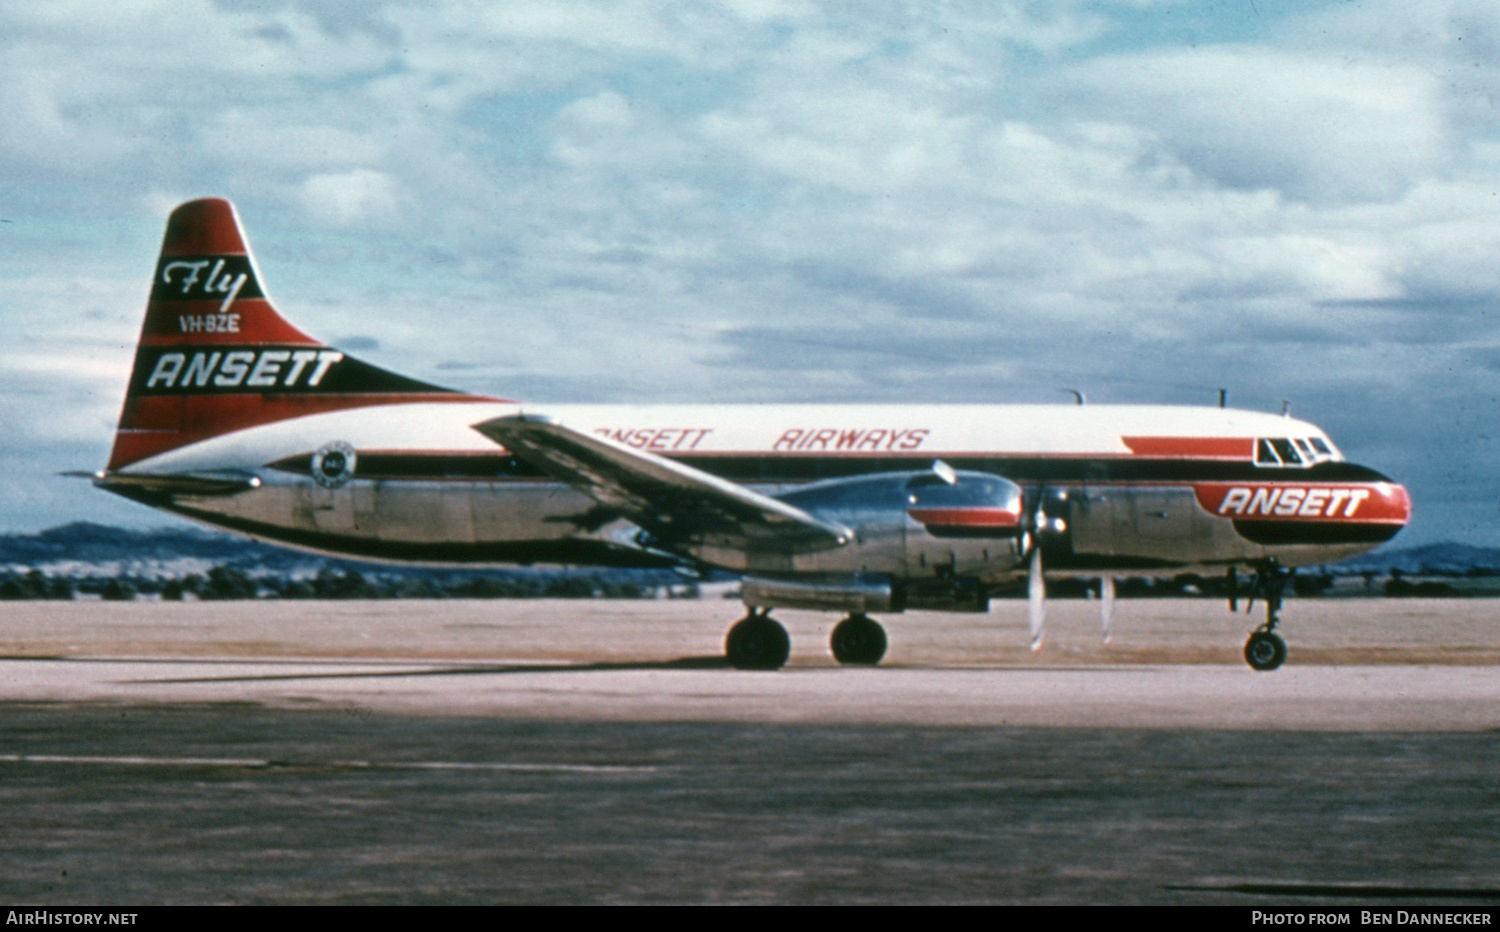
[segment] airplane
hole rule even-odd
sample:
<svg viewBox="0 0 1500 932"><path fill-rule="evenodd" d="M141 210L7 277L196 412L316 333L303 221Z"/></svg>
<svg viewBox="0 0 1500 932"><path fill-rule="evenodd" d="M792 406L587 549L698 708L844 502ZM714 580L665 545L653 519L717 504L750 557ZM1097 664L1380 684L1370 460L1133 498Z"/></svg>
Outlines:
<svg viewBox="0 0 1500 932"><path fill-rule="evenodd" d="M830 650L840 664L875 665L885 656L888 637L871 615L915 609L984 612L997 589L1025 581L1032 647L1043 645L1047 574L1098 579L1104 633L1111 634L1115 575L1225 574L1234 611L1240 592L1264 599L1267 619L1250 633L1243 655L1256 671L1279 668L1288 650L1277 630L1285 582L1295 567L1347 559L1394 537L1411 518L1407 490L1373 469L1349 462L1320 428L1284 415L1216 407L1069 404L1039 405L532 405L443 388L375 367L303 333L272 307L232 204L211 197L182 204L169 217L108 467L89 475L97 486L130 499L253 538L328 554L384 561L466 566L550 564L674 569L701 578L714 570L739 574L747 614L726 633L725 659L739 669L779 669L789 658L790 641L773 608L819 609L847 614L831 631Z"/></svg>

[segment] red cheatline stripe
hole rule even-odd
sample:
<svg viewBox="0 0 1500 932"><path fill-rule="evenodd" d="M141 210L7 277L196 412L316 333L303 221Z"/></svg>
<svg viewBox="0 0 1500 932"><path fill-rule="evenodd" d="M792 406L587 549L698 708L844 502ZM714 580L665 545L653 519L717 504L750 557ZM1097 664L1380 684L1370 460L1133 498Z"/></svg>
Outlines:
<svg viewBox="0 0 1500 932"><path fill-rule="evenodd" d="M925 525L934 525L950 527L1014 527L1020 524L1020 515L1000 508L975 507L961 507L957 508L915 508L907 510L911 517Z"/></svg>
<svg viewBox="0 0 1500 932"><path fill-rule="evenodd" d="M1205 458L1252 459L1254 454L1254 438L1214 437L1169 437L1121 437L1122 442L1137 456L1174 458L1179 457Z"/></svg>
<svg viewBox="0 0 1500 932"><path fill-rule="evenodd" d="M442 402L447 403L492 402L496 399L449 393L414 394L274 395L137 396L128 400L108 467L115 470L143 459L227 433L304 416L365 407L399 404Z"/></svg>

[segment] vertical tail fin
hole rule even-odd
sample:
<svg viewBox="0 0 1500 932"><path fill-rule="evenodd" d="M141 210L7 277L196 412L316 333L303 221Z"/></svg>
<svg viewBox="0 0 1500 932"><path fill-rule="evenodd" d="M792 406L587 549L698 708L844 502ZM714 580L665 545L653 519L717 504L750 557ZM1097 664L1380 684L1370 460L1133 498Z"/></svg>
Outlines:
<svg viewBox="0 0 1500 932"><path fill-rule="evenodd" d="M182 204L170 215L155 273L133 369L108 468L114 470L170 450L220 434L298 416L355 407L422 400L452 401L480 399L409 379L355 360L298 330L280 316L265 296L258 272L232 205L224 199L203 199Z"/></svg>

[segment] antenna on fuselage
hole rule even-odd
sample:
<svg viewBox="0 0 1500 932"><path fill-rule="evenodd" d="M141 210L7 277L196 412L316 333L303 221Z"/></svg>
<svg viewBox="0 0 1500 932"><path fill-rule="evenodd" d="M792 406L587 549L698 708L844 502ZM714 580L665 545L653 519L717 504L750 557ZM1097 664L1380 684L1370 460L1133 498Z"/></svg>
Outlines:
<svg viewBox="0 0 1500 932"><path fill-rule="evenodd" d="M1223 388L1218 389L1219 405L1220 409L1226 408L1227 404L1227 389Z"/></svg>
<svg viewBox="0 0 1500 932"><path fill-rule="evenodd" d="M1289 417L1290 403L1288 400L1282 399L1282 417Z"/></svg>
<svg viewBox="0 0 1500 932"><path fill-rule="evenodd" d="M1087 402L1083 391L1076 389L1068 388L1066 389L1058 389L1062 392L1072 394L1074 397L1077 405L1083 405Z"/></svg>

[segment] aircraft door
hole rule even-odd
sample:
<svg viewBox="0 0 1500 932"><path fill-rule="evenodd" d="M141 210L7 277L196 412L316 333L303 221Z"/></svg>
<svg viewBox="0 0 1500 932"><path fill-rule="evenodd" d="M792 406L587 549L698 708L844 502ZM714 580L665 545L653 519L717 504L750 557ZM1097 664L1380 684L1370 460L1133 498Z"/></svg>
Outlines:
<svg viewBox="0 0 1500 932"><path fill-rule="evenodd" d="M1131 490L1131 509L1134 518L1136 547L1140 556L1188 563L1200 557L1211 541L1211 530L1190 487L1167 487L1139 487Z"/></svg>
<svg viewBox="0 0 1500 932"><path fill-rule="evenodd" d="M1071 498L1069 513L1072 549L1075 555L1114 556L1123 552L1134 531L1134 519L1130 507L1129 494L1124 486L1110 484L1107 463L1091 462L1086 467L1084 484Z"/></svg>
<svg viewBox="0 0 1500 932"><path fill-rule="evenodd" d="M355 509L356 501L351 487L357 463L357 454L350 444L340 441L323 444L312 456L309 466L313 481L311 485L304 487L305 493L307 523L317 531L340 534L352 534L356 529Z"/></svg>

